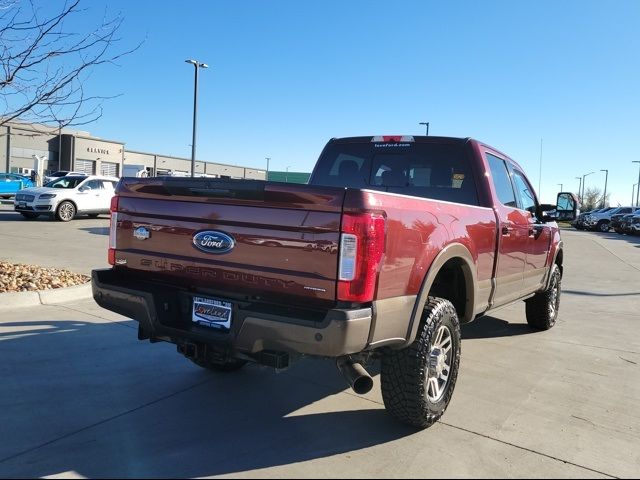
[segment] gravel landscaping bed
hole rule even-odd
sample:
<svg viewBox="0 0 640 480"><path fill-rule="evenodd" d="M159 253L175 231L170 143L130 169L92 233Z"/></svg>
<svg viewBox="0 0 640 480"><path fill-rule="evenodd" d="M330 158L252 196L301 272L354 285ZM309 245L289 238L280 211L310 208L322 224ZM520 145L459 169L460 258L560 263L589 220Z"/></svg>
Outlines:
<svg viewBox="0 0 640 480"><path fill-rule="evenodd" d="M7 292L18 292L57 289L79 285L89 282L90 278L86 275L78 274L65 270L54 268L46 268L34 265L13 264L5 261L0 261L0 293Z"/></svg>

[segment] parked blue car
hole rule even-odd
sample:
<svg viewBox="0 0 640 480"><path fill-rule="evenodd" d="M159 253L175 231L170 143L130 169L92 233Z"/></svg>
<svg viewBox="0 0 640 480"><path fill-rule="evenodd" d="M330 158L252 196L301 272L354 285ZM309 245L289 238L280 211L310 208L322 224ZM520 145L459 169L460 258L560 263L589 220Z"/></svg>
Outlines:
<svg viewBox="0 0 640 480"><path fill-rule="evenodd" d="M30 178L22 175L10 173L0 173L0 197L7 199L15 195L20 190L26 188L35 187L34 183L30 179Z"/></svg>

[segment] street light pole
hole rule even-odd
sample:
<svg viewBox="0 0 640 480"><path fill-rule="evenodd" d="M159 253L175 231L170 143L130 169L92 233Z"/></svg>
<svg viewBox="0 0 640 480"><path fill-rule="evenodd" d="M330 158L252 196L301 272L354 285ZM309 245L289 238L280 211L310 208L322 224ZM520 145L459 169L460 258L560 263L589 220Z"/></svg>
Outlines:
<svg viewBox="0 0 640 480"><path fill-rule="evenodd" d="M290 166L287 166L286 169L285 179L285 183L288 183L288 173Z"/></svg>
<svg viewBox="0 0 640 480"><path fill-rule="evenodd" d="M266 179L268 182L269 170L269 165L271 158L272 157L265 157L265 158L267 162L267 168Z"/></svg>
<svg viewBox="0 0 640 480"><path fill-rule="evenodd" d="M640 169L639 167L638 184L639 186L636 192L636 206L640 206ZM632 161L632 163L636 163L640 164L640 161Z"/></svg>
<svg viewBox="0 0 640 480"><path fill-rule="evenodd" d="M581 203L584 203L585 185L585 178L590 175L595 173L596 172L591 172L582 176L582 190Z"/></svg>
<svg viewBox="0 0 640 480"><path fill-rule="evenodd" d="M195 74L194 89L194 98L193 121L192 146L191 171L191 176L193 179L195 172L196 144L197 118L197 107L198 85L198 73L200 68L208 68L208 64L201 63L196 60L189 59L184 62L194 65Z"/></svg>
<svg viewBox="0 0 640 480"><path fill-rule="evenodd" d="M579 183L578 196L580 199L581 204L582 202L581 192L582 184L582 178L580 177L574 177L580 181Z"/></svg>
<svg viewBox="0 0 640 480"><path fill-rule="evenodd" d="M564 191L563 190L563 185L562 183L560 184L556 184L560 186L560 192Z"/></svg>
<svg viewBox="0 0 640 480"><path fill-rule="evenodd" d="M429 122L421 122L418 124L426 126L426 136L429 136Z"/></svg>
<svg viewBox="0 0 640 480"><path fill-rule="evenodd" d="M600 171L604 171L606 173L605 182L604 192L603 197L602 204L602 208L606 207L606 197L607 193L608 173L608 169L603 169Z"/></svg>
<svg viewBox="0 0 640 480"><path fill-rule="evenodd" d="M634 184L632 187L632 195L631 199L632 198L631 205L633 208L633 204L635 195L635 189L636 185L638 185L639 184Z"/></svg>

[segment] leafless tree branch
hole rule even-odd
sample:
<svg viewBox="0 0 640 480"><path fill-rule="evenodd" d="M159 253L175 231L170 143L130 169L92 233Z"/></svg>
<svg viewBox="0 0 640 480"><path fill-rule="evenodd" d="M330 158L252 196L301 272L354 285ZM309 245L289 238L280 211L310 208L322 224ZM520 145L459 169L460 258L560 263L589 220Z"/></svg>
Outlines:
<svg viewBox="0 0 640 480"><path fill-rule="evenodd" d="M105 65L115 64L118 60L140 48L142 42L129 49L117 49L121 39L118 35L123 23L123 18L120 14L112 18L104 18L98 27L88 32L73 32L67 26L68 21L86 12L80 6L81 0L69 0L64 3L59 12L42 19L40 10L30 0L0 0L0 109L0 126L15 120L31 123L51 124L62 127L87 124L100 118L104 101L115 97L104 95L86 95L85 91L89 86L90 73Z"/></svg>

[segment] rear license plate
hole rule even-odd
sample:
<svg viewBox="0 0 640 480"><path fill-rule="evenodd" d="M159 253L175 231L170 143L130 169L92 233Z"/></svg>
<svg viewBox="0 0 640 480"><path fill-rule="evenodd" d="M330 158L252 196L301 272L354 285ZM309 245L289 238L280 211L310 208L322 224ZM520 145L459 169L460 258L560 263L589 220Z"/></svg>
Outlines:
<svg viewBox="0 0 640 480"><path fill-rule="evenodd" d="M226 331L230 330L232 319L232 303L215 299L200 297L193 297L192 322L202 326L213 328Z"/></svg>

